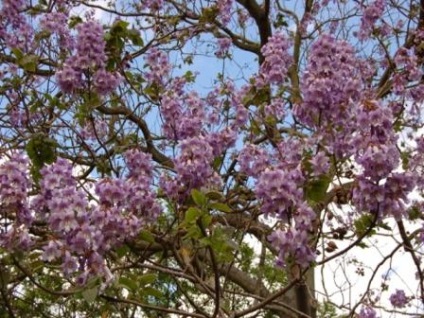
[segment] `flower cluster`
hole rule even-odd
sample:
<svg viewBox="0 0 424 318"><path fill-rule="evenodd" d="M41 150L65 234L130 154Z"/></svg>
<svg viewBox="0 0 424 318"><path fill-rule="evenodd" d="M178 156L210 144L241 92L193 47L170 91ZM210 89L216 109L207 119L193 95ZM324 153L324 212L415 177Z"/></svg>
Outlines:
<svg viewBox="0 0 424 318"><path fill-rule="evenodd" d="M218 48L215 54L218 58L223 58L227 56L229 50L232 43L232 41L230 38L224 37L223 38L219 38L217 41L217 44Z"/></svg>
<svg viewBox="0 0 424 318"><path fill-rule="evenodd" d="M406 296L404 291L402 290L397 289L390 297L390 299L389 299L391 303L394 307L401 308L405 307L408 302L408 298Z"/></svg>
<svg viewBox="0 0 424 318"><path fill-rule="evenodd" d="M0 20L0 38L4 39L7 45L11 48L18 48L26 51L31 46L33 34L33 30L32 26L28 23L25 17L22 13L24 9L25 5L25 0L4 0L1 7L0 12L1 19Z"/></svg>
<svg viewBox="0 0 424 318"><path fill-rule="evenodd" d="M170 91L170 93L163 96L161 102L161 111L165 122L163 126L164 134L171 140L182 140L199 135L203 130L205 118L205 107L204 103L200 98L197 93L193 91L188 93L180 92L181 96L177 91Z"/></svg>
<svg viewBox="0 0 424 318"><path fill-rule="evenodd" d="M261 203L260 207L265 216L277 217L287 228L278 230L271 234L268 238L278 252L277 265L284 266L288 259L306 268L315 258L315 254L308 241L308 234L316 217L315 213L312 209L304 200L304 193L303 189L306 181L301 167L303 145L293 140L288 141L281 141L277 146L275 153L269 153L265 149L252 145L246 146L241 152L238 158L240 172L256 179L254 190L255 196ZM290 143L294 147L287 147Z"/></svg>
<svg viewBox="0 0 424 318"><path fill-rule="evenodd" d="M240 171L246 175L258 178L263 171L268 167L270 163L270 159L267 153L264 149L260 148L257 146L250 144L243 148L239 155L238 160L240 167Z"/></svg>
<svg viewBox="0 0 424 318"><path fill-rule="evenodd" d="M63 49L73 49L73 39L70 34L69 28L67 27L68 19L68 15L63 12L50 12L45 14L40 20L40 25L41 29L48 32L52 34L56 34L59 38L59 46Z"/></svg>
<svg viewBox="0 0 424 318"><path fill-rule="evenodd" d="M358 318L377 318L377 314L375 310L373 308L369 307L362 307L358 316Z"/></svg>
<svg viewBox="0 0 424 318"><path fill-rule="evenodd" d="M233 3L233 0L218 0L217 3L218 8L219 12L219 16L223 25L227 25L230 21L232 15L232 11L231 11Z"/></svg>
<svg viewBox="0 0 424 318"><path fill-rule="evenodd" d="M407 86L411 84L411 82L419 82L423 74L416 53L411 49L407 49L402 47L397 51L394 59L398 72L394 75L393 80L393 89L396 94L403 94L407 90Z"/></svg>
<svg viewBox="0 0 424 318"><path fill-rule="evenodd" d="M22 18L23 18L20 14L24 7L25 1L23 0L4 0L2 3L3 5L1 9L2 17L12 25L12 26L17 27L22 23Z"/></svg>
<svg viewBox="0 0 424 318"><path fill-rule="evenodd" d="M242 102L244 90L238 90L231 81L226 82L203 98L197 92L185 90L187 79L183 77L177 77L165 85L166 93L161 96L160 103L161 116L164 120L162 128L164 133L172 147L177 146L178 152L174 160L176 176L163 175L160 182L166 193L173 198L184 199L191 189L195 188L220 186L221 182L220 178L213 168L214 157L220 156L223 151L234 146L237 138L237 130L246 123L248 116L247 111ZM222 111L223 106L228 109L228 113L223 116Z"/></svg>
<svg viewBox="0 0 424 318"><path fill-rule="evenodd" d="M261 50L261 52L264 58L264 61L261 66L260 71L261 77L257 77L257 85L262 86L268 84L274 84L279 85L283 84L286 79L288 69L292 62L292 57L289 50L291 45L288 39L281 33L277 33L270 37L267 43Z"/></svg>
<svg viewBox="0 0 424 318"><path fill-rule="evenodd" d="M295 107L294 113L301 122L310 127L318 128L322 130L339 130L343 127L342 131L350 134L349 127L351 126L353 103L360 99L362 86L357 69L358 62L356 58L352 47L347 42L338 40L329 35L322 35L311 47L307 67L301 83L301 87L303 94L303 102ZM344 138L339 133L338 138ZM334 138L329 137L331 142Z"/></svg>
<svg viewBox="0 0 424 318"><path fill-rule="evenodd" d="M322 35L317 41L312 44L306 69L301 80L301 90L303 94L303 101L295 106L293 113L301 123L315 130L317 142L323 145L327 151L341 157L353 154L351 140L357 128L356 119L357 105L364 96L363 86L364 76L363 71L368 72L367 68L361 67L360 61L356 58L353 47L345 41L336 40L332 35Z"/></svg>
<svg viewBox="0 0 424 318"><path fill-rule="evenodd" d="M192 138L186 139L180 143L181 154L175 161L175 167L179 180L189 185L190 188L196 188L204 185L206 180L210 178L213 174L211 163L213 159L213 152L212 148L204 138L195 137L197 138Z"/></svg>
<svg viewBox="0 0 424 318"><path fill-rule="evenodd" d="M361 18L361 22L360 29L358 36L361 40L365 40L369 36L372 31L374 27L376 22L380 19L384 11L386 4L386 0L376 0L367 6L363 10L363 14Z"/></svg>
<svg viewBox="0 0 424 318"><path fill-rule="evenodd" d="M362 173L358 176L356 186L353 193L353 200L355 204L360 210L371 211L394 217L397 219L401 217L406 213L405 204L408 203L407 196L414 188L416 184L416 178L410 173L395 173L394 170L398 168L400 160L399 150L397 148L397 138L392 126L393 116L390 110L376 101L369 100L363 102L358 110L357 119L357 129L355 134L352 139L352 148L355 149L355 159L362 169Z"/></svg>
<svg viewBox="0 0 424 318"><path fill-rule="evenodd" d="M21 248L28 247L30 243L27 228L31 225L33 218L30 212L28 204L27 194L30 184L27 176L28 172L28 159L20 153L14 153L9 160L0 165L0 203L1 211L5 211L0 216L0 220L5 224L12 223L12 220L16 220L12 227L5 226L0 235L0 246L10 248L17 247Z"/></svg>
<svg viewBox="0 0 424 318"><path fill-rule="evenodd" d="M265 169L265 171L260 174L258 181L255 187L255 193L257 197L262 199L262 203L261 210L267 215L278 215L280 219L287 221L291 216L291 211L297 203L302 201L303 193L302 189L300 186L303 180L302 173L298 170L289 170L277 169L273 170Z"/></svg>
<svg viewBox="0 0 424 318"><path fill-rule="evenodd" d="M155 195L150 188L153 176L152 172L151 159L148 155L136 150L130 150L124 154L129 170L126 179L104 179L97 182L95 186L95 192L98 197L98 205L90 205L83 190L78 189L76 181L72 175L72 165L64 159L58 159L55 164L44 167L41 172L40 193L32 202L32 207L39 219L46 220L52 233L50 241L45 245L42 257L45 261L52 261L61 260L63 270L66 275L79 273L78 281L83 284L89 276L98 275L110 280L111 274L104 260L104 256L106 252L122 243L126 239L134 237L140 230L143 225L156 219L161 210Z"/></svg>
<svg viewBox="0 0 424 318"><path fill-rule="evenodd" d="M146 65L149 67L149 71L145 73L145 77L150 84L165 85L169 78L171 67L167 54L163 51L162 51L157 48L153 48L148 51L146 59Z"/></svg>
<svg viewBox="0 0 424 318"><path fill-rule="evenodd" d="M279 253L277 263L280 267L285 265L285 260L290 256L294 257L296 262L303 267L307 267L315 258L315 254L309 246L307 234L305 231L301 231L291 228L285 231L279 230L274 231L268 238L272 245L278 249Z"/></svg>
<svg viewBox="0 0 424 318"><path fill-rule="evenodd" d="M116 73L111 73L105 70L105 64L106 60L104 34L102 26L97 21L90 21L79 24L77 28L78 34L75 42L76 50L76 55L69 57L65 62L61 70L56 73L57 81L59 86L64 92L73 93L77 90L92 85L99 94L105 95L116 89L120 81L120 76Z"/></svg>

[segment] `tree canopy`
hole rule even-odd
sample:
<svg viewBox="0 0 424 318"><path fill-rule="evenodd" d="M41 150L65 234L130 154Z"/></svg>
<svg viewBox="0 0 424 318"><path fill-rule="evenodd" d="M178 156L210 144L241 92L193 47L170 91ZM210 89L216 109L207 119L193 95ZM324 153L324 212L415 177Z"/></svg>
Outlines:
<svg viewBox="0 0 424 318"><path fill-rule="evenodd" d="M421 317L424 313L423 223L424 157L423 112L424 90L424 1L410 0L289 0L1 0L0 13L0 317L267 317ZM391 242L364 262L355 257L374 248L377 243ZM390 278L401 269L413 276L402 284ZM355 268L354 278L346 268Z"/></svg>

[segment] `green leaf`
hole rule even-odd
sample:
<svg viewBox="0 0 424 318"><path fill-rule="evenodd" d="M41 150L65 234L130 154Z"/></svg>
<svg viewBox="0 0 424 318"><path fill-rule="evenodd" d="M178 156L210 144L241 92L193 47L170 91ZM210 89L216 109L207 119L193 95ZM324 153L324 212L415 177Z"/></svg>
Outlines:
<svg viewBox="0 0 424 318"><path fill-rule="evenodd" d="M130 250L128 246L127 245L123 245L119 247L118 247L116 251L117 254L119 258L121 258L125 256Z"/></svg>
<svg viewBox="0 0 424 318"><path fill-rule="evenodd" d="M150 287L146 287L142 289L141 290L141 294L144 295L149 295L158 298L163 298L164 296L162 292L157 289Z"/></svg>
<svg viewBox="0 0 424 318"><path fill-rule="evenodd" d="M94 286L93 288L90 288L83 291L82 294L83 298L89 303L93 302L96 298L98 293L98 286Z"/></svg>
<svg viewBox="0 0 424 318"><path fill-rule="evenodd" d="M118 20L112 25L111 29L111 33L115 34L124 35L125 35L127 31L127 27L129 26L129 22L124 21L122 20Z"/></svg>
<svg viewBox="0 0 424 318"><path fill-rule="evenodd" d="M194 82L196 77L195 76L193 73L194 72L188 71L182 76L186 79L186 81L190 83Z"/></svg>
<svg viewBox="0 0 424 318"><path fill-rule="evenodd" d="M217 201L224 200L224 197L222 193L217 191L210 191L206 193L206 197L211 200L215 200Z"/></svg>
<svg viewBox="0 0 424 318"><path fill-rule="evenodd" d="M157 278L157 275L152 273L148 273L138 277L137 280L139 281L140 285L145 286L151 284L155 282Z"/></svg>
<svg viewBox="0 0 424 318"><path fill-rule="evenodd" d="M56 154L57 142L53 139L49 137L42 133L39 133L32 136L26 146L26 151L31 161L32 165L31 169L31 173L36 182L41 176L39 171L46 163L48 164L53 163L56 159Z"/></svg>
<svg viewBox="0 0 424 318"><path fill-rule="evenodd" d="M362 242L357 243L357 246L363 249L370 247L365 243L361 241Z"/></svg>
<svg viewBox="0 0 424 318"><path fill-rule="evenodd" d="M325 198L328 188L330 184L331 180L327 175L323 175L319 177L308 182L305 188L305 196L308 201L319 202L320 202Z"/></svg>
<svg viewBox="0 0 424 318"><path fill-rule="evenodd" d="M194 207L190 207L186 212L185 215L184 222L188 224L192 223L196 221L198 217L200 217L202 213L199 209Z"/></svg>
<svg viewBox="0 0 424 318"><path fill-rule="evenodd" d="M421 210L418 206L414 205L409 209L407 210L409 219L412 221L419 219L421 216L422 215Z"/></svg>
<svg viewBox="0 0 424 318"><path fill-rule="evenodd" d="M33 55L29 54L31 55L26 55L19 59L18 60L18 64L26 71L30 72L34 72L37 70L38 60L39 62L39 57L35 55Z"/></svg>
<svg viewBox="0 0 424 318"><path fill-rule="evenodd" d="M231 213L232 211L232 210L227 204L218 202L213 202L215 203L210 203L209 206L212 209L227 213Z"/></svg>
<svg viewBox="0 0 424 318"><path fill-rule="evenodd" d="M369 229L372 226L373 222L373 217L369 214L365 214L361 216L361 217L354 221L355 233L356 231L357 236L363 236ZM375 230L371 230L368 236L375 234Z"/></svg>
<svg viewBox="0 0 424 318"><path fill-rule="evenodd" d="M134 29L129 29L127 33L129 39L132 43L133 45L138 46L143 46L144 44L143 40L142 39L138 30Z"/></svg>
<svg viewBox="0 0 424 318"><path fill-rule="evenodd" d="M191 191L191 195L193 199L193 200L197 205L201 207L206 205L208 200L207 201L207 197L200 191L196 189L194 189Z"/></svg>
<svg viewBox="0 0 424 318"><path fill-rule="evenodd" d="M17 60L19 60L23 58L24 56L23 52L19 49L17 48L15 48L11 50L12 52L15 56Z"/></svg>
<svg viewBox="0 0 424 318"><path fill-rule="evenodd" d="M82 18L79 16L71 16L69 20L68 26L72 29L73 28L77 25L83 22Z"/></svg>
<svg viewBox="0 0 424 318"><path fill-rule="evenodd" d="M138 288L138 286L135 280L125 277L120 277L119 280L119 284L123 286L125 288L131 291L136 291Z"/></svg>
<svg viewBox="0 0 424 318"><path fill-rule="evenodd" d="M204 229L205 228L206 228L211 224L212 220L212 216L208 214L204 214L201 219L201 223Z"/></svg>
<svg viewBox="0 0 424 318"><path fill-rule="evenodd" d="M392 229L387 223L381 222L377 224L378 227L384 229L388 231L392 231Z"/></svg>
<svg viewBox="0 0 424 318"><path fill-rule="evenodd" d="M154 237L150 232L146 230L142 230L139 235L139 237L140 239L149 243L154 243L155 241Z"/></svg>

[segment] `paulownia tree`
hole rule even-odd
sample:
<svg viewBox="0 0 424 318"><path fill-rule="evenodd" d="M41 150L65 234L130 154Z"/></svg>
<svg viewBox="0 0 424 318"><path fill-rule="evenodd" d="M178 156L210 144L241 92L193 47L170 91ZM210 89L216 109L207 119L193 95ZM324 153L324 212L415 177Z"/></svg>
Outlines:
<svg viewBox="0 0 424 318"><path fill-rule="evenodd" d="M411 0L340 1L318 0L291 1L273 0L110 0L3 0L0 5L0 146L0 317L335 317L339 315L364 318L399 315L417 316L423 312L424 282L422 259L424 236L422 195L424 184L424 139L422 132L424 13L423 1ZM314 275L327 264L362 252L373 237L396 242L390 250L382 250L369 278L364 276L361 297L342 302L315 288ZM393 286L378 273L383 266L391 267L396 255L403 255L401 267L417 274L406 286ZM359 275L364 272L363 264L356 264Z"/></svg>

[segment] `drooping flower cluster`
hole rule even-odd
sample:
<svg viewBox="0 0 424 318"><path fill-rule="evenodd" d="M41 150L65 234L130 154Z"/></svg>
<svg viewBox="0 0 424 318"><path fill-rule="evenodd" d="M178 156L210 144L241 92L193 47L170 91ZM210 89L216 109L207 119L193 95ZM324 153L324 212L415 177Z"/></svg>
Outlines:
<svg viewBox="0 0 424 318"><path fill-rule="evenodd" d="M303 93L303 102L295 107L294 113L298 120L309 127L317 129L322 134L322 138L328 145L329 149L334 148L335 152L346 150L346 142L345 138L350 136L353 129L351 128L353 121L354 103L359 101L362 94L362 85L360 77L357 70L358 61L355 56L353 48L346 41L340 41L329 35L323 35L316 42L312 44L307 67L301 82L301 89Z"/></svg>
<svg viewBox="0 0 424 318"><path fill-rule="evenodd" d="M410 86L412 82L419 82L423 74L423 72L418 61L417 56L413 50L402 47L397 51L394 59L398 72L394 75L393 80L393 89L394 93L399 94L404 94L409 84Z"/></svg>
<svg viewBox="0 0 424 318"><path fill-rule="evenodd" d="M105 63L107 59L105 52L104 32L101 24L95 21L88 21L78 25L77 29L78 33L75 43L76 49L76 55L69 57L65 62L61 70L56 73L56 76L59 87L66 93L74 93L79 89L93 87L95 91L102 95L106 95L115 89L119 85L120 79L119 74L109 72L105 70Z"/></svg>
<svg viewBox="0 0 424 318"><path fill-rule="evenodd" d="M4 0L1 7L0 12L1 19L0 20L0 38L5 39L6 45L10 48L18 48L22 50L27 51L30 47L32 42L31 40L33 36L33 29L26 19L23 13L25 6L25 0Z"/></svg>
<svg viewBox="0 0 424 318"><path fill-rule="evenodd" d="M278 215L281 220L288 220L291 216L291 210L295 208L295 205L303 200L303 192L300 186L303 182L303 178L300 170L294 170L277 169L273 170L265 169L265 171L260 174L258 181L255 187L255 193L257 197L262 199L262 203L261 210L267 215Z"/></svg>
<svg viewBox="0 0 424 318"><path fill-rule="evenodd" d="M397 289L390 297L390 301L393 306L399 308L404 308L408 302L408 298L406 296L404 291L402 290Z"/></svg>
<svg viewBox="0 0 424 318"><path fill-rule="evenodd" d="M279 85L283 84L286 79L287 73L293 59L290 53L290 48L291 44L284 34L280 33L277 33L270 37L267 43L261 50L264 60L260 69L260 75L257 79L257 85L262 86L268 84L274 84Z"/></svg>
<svg viewBox="0 0 424 318"><path fill-rule="evenodd" d="M237 130L246 123L249 114L242 103L244 88L238 90L231 81L225 82L203 98L196 92L185 89L188 81L186 77L176 77L166 85L166 93L161 96L160 103L160 110L164 121L162 126L163 132L172 146L176 146L178 151L174 160L176 176L163 175L160 182L169 197L183 199L193 188L212 187L220 186L221 180L213 166L215 158L235 145L237 138ZM223 107L229 110L225 115L222 111Z"/></svg>
<svg viewBox="0 0 424 318"><path fill-rule="evenodd" d="M157 48L153 48L148 51L146 59L146 63L150 70L144 74L149 83L153 84L153 83L161 86L166 84L168 82L171 68L167 54L163 51L162 51Z"/></svg>
<svg viewBox="0 0 424 318"><path fill-rule="evenodd" d="M267 153L264 149L260 148L257 146L250 144L243 148L239 155L238 160L240 167L240 171L244 173L249 176L256 177L254 178L259 178L260 174L268 167L271 161Z"/></svg>
<svg viewBox="0 0 424 318"><path fill-rule="evenodd" d="M252 177L256 180L254 191L256 197L261 203L260 207L265 216L276 217L283 225L284 230L280 229L272 233L268 238L278 252L277 265L284 266L288 259L306 268L315 258L315 254L308 241L308 234L316 217L315 213L305 201L303 189L306 181L301 168L303 145L294 142L283 141L278 144L278 148L273 155L258 146L248 145L242 150L238 159L240 167L240 172ZM288 144L295 146L288 148Z"/></svg>
<svg viewBox="0 0 424 318"><path fill-rule="evenodd" d="M214 173L211 164L213 157L213 152L212 148L204 138L198 137L186 139L180 143L181 154L175 161L175 168L178 175L177 179L190 187L188 188L197 188L205 184L205 180L211 179Z"/></svg>
<svg viewBox="0 0 424 318"><path fill-rule="evenodd" d="M274 247L276 247L279 252L277 263L278 266L285 266L285 261L288 257L292 256L296 262L303 267L307 267L315 258L315 254L311 248L309 244L308 239L307 232L298 230L291 228L285 231L279 230L274 231L268 238L268 239Z"/></svg>
<svg viewBox="0 0 424 318"><path fill-rule="evenodd" d="M360 29L358 35L358 36L362 41L369 37L376 23L381 17L384 11L386 4L386 0L376 0L364 7L362 13Z"/></svg>
<svg viewBox="0 0 424 318"><path fill-rule="evenodd" d="M230 38L224 37L223 38L219 38L217 41L217 45L218 47L215 53L215 55L219 58L223 58L227 56L229 49L232 43L232 41Z"/></svg>
<svg viewBox="0 0 424 318"><path fill-rule="evenodd" d="M111 274L104 260L104 256L106 252L139 233L143 225L156 219L161 210L155 195L150 188L153 176L150 156L136 150L129 150L125 155L129 172L126 179L103 179L96 183L95 192L98 197L99 204L90 206L85 192L77 187L76 181L72 175L72 166L66 159L60 159L55 163L42 169L42 178L40 183L41 193L32 201L32 207L36 213L38 219L46 220L52 233L51 239L44 248L43 259L47 261L61 260L63 270L66 275L78 273L78 281L83 284L89 276L98 275L110 280Z"/></svg>
<svg viewBox="0 0 424 318"><path fill-rule="evenodd" d="M219 16L223 25L227 25L230 21L232 14L232 10L233 0L218 0L217 3L219 14Z"/></svg>
<svg viewBox="0 0 424 318"><path fill-rule="evenodd" d="M59 45L61 49L73 49L74 40L71 36L69 28L67 27L68 19L68 15L63 12L51 12L44 14L40 21L40 26L43 31L46 31L52 34L56 34L59 39Z"/></svg>
<svg viewBox="0 0 424 318"><path fill-rule="evenodd" d="M362 307L358 316L358 318L377 318L377 314L375 310L373 308L369 307Z"/></svg>
<svg viewBox="0 0 424 318"><path fill-rule="evenodd" d="M0 246L11 248L25 248L29 246L30 242L27 230L33 221L33 217L29 210L27 194L29 190L30 183L28 179L28 159L20 153L13 153L10 159L0 165L0 205L1 209L0 220L1 220L0 227Z"/></svg>
<svg viewBox="0 0 424 318"><path fill-rule="evenodd" d="M355 135L352 141L352 148L355 149L355 160L362 168L362 172L357 179L357 185L354 190L353 195L353 201L360 210L365 211L372 211L381 215L392 216L398 219L406 213L407 196L414 188L416 184L416 177L409 173L395 173L394 171L398 168L400 161L400 156L397 146L397 137L394 132L392 126L393 117L390 110L379 103L375 101L365 101L362 105L357 116L358 127Z"/></svg>

